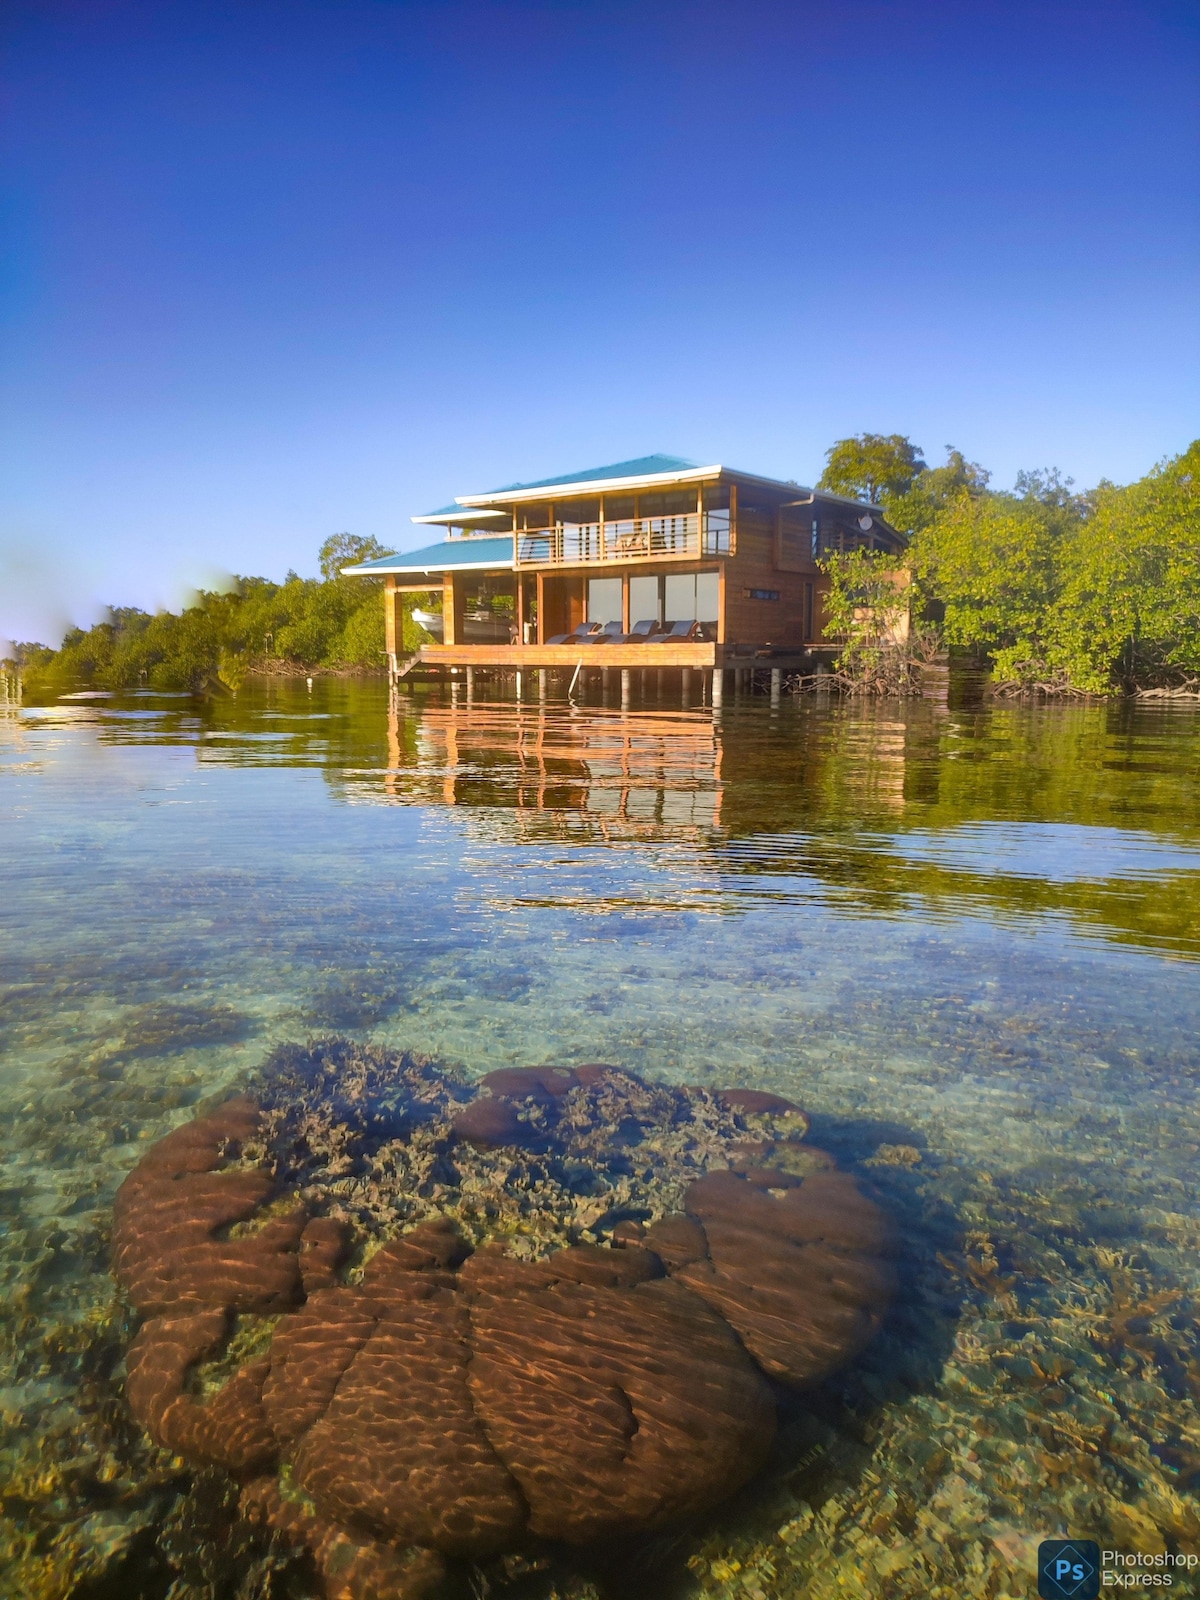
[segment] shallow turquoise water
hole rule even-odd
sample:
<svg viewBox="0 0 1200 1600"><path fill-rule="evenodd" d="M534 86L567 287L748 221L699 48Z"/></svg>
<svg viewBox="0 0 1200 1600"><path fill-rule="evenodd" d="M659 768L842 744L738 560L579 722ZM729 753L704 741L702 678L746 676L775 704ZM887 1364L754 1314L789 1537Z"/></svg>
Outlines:
<svg viewBox="0 0 1200 1600"><path fill-rule="evenodd" d="M783 1091L816 1114L814 1130L890 1195L911 1228L913 1282L946 1319L936 1340L896 1335L888 1361L832 1421L813 1462L698 1540L680 1593L936 1592L1027 1593L1031 1539L1062 1530L1172 1549L1200 1546L1200 1350L1196 1349L1200 894L1200 717L1195 708L769 705L762 699L708 709L533 702L418 689L391 708L378 684L248 686L235 703L146 696L64 702L0 716L0 1161L7 1352L0 1402L11 1482L23 1486L5 1538L15 1592L66 1593L158 1514L128 1494L119 1513L59 1484L55 1510L28 1511L35 1465L80 1452L78 1373L43 1345L109 1302L103 1239L114 1187L151 1140L283 1040L340 1031L484 1070L507 1063L609 1060L680 1081L746 1083Z"/></svg>

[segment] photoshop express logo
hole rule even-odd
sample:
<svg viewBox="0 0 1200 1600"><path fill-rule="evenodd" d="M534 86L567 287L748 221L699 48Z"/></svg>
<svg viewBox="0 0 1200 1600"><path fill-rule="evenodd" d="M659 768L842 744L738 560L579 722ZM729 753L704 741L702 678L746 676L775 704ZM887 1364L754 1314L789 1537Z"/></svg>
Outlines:
<svg viewBox="0 0 1200 1600"><path fill-rule="evenodd" d="M1038 1593L1042 1600L1096 1600L1100 1585L1100 1554L1098 1544L1089 1540L1045 1540L1038 1547Z"/></svg>

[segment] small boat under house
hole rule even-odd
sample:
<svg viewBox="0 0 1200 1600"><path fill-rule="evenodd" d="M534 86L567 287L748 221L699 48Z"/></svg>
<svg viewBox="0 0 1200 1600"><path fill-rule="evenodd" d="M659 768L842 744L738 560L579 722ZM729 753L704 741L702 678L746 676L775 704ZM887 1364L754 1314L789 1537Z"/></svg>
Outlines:
<svg viewBox="0 0 1200 1600"><path fill-rule="evenodd" d="M547 671L621 670L624 700L638 670L682 669L685 693L693 670L711 678L712 700L719 704L726 669L770 669L773 685L783 672L810 671L837 648L823 633L823 598L830 582L818 564L823 554L866 547L899 554L905 542L875 505L726 467L657 455L457 498L451 506L413 518L416 524L444 530L437 544L344 568L346 574L383 578L389 670L394 681L418 667L456 673L537 671L544 689ZM406 603L429 640L413 652L404 651L403 609Z"/></svg>

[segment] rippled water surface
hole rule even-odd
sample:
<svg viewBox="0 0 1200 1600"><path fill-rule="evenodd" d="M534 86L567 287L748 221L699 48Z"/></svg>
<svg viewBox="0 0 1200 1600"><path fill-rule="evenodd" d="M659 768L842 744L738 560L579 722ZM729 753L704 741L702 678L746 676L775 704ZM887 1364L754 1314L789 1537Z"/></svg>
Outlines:
<svg viewBox="0 0 1200 1600"><path fill-rule="evenodd" d="M722 719L674 703L530 702L417 687L391 708L379 684L249 685L234 702L143 696L69 700L0 714L0 1269L4 1273L0 1592L41 1596L223 1593L150 1557L186 1479L137 1465L121 1408L106 1241L113 1190L149 1142L284 1041L334 1032L425 1052L476 1071L511 1063L609 1060L676 1081L769 1086L811 1109L813 1134L882 1194L902 1221L908 1291L884 1342L819 1396L764 1479L665 1554L646 1592L665 1595L1028 1594L1037 1539L1066 1532L1145 1552L1200 1550L1200 1381L1196 1070L1200 1062L1200 717L1195 708L1017 707L982 701L860 707L759 699L727 703Z"/></svg>

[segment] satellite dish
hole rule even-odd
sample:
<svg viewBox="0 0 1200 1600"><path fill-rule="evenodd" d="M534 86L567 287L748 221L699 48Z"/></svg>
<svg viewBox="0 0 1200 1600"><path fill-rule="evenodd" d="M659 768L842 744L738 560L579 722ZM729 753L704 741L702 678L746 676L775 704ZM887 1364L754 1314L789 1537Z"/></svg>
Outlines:
<svg viewBox="0 0 1200 1600"><path fill-rule="evenodd" d="M872 517L868 515L864 515L858 519L858 526L864 533L870 530L873 525L873 521Z"/></svg>

